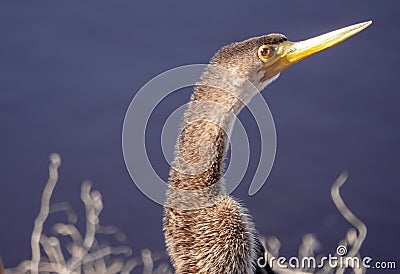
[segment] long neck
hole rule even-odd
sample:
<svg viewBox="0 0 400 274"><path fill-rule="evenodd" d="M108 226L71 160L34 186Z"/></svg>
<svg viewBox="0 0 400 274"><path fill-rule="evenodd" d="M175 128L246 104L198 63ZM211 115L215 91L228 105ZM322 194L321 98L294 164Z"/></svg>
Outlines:
<svg viewBox="0 0 400 274"><path fill-rule="evenodd" d="M227 143L227 138L231 131L237 114L258 90L242 77L219 67L206 69L201 81L196 87L184 116L183 126L177 144L175 158L170 173L170 185L175 188L183 190L199 190L211 187L214 187L213 192L219 193L223 193L223 186L219 184L223 167L223 160L225 155Z"/></svg>
<svg viewBox="0 0 400 274"><path fill-rule="evenodd" d="M173 164L170 173L170 187L167 193L168 199L167 203L170 207L187 208L197 208L210 205L226 195L221 177L228 139L237 115L240 111L251 99L254 95L276 79L278 75L260 84L259 77L250 82L245 76L219 66L210 65L205 71L191 98L184 116L182 129L177 142ZM252 82L259 83L254 86Z"/></svg>
<svg viewBox="0 0 400 274"><path fill-rule="evenodd" d="M226 98L231 96L225 92L217 89L206 87L198 87L192 96L188 108L185 113L183 127L177 143L175 159L170 174L170 181L171 185L179 189L192 190L197 190L212 186L220 180L226 148L227 136L231 130L234 119L234 110L240 108L240 101L234 98Z"/></svg>

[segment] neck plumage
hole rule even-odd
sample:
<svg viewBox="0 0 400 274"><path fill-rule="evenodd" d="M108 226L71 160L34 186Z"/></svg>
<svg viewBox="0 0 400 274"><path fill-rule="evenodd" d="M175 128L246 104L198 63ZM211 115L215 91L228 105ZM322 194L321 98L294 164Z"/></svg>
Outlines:
<svg viewBox="0 0 400 274"><path fill-rule="evenodd" d="M225 156L228 138L231 132L236 116L240 111L250 100L254 94L274 80L266 81L262 87L256 87L244 77L220 67L209 66L203 74L201 81L197 85L184 115L183 126L177 142L174 162L170 172L170 188L182 193L173 195L169 193L170 198L177 203L185 203L178 198L186 197L186 202L191 204L193 199L199 199L204 198L207 202L216 197L225 196L225 191L221 179L223 167L223 160ZM192 191L201 191L194 195Z"/></svg>

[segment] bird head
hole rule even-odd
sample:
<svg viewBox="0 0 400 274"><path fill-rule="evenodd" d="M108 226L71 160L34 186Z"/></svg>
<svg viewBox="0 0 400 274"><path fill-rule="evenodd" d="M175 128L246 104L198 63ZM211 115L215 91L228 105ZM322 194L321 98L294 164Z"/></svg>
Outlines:
<svg viewBox="0 0 400 274"><path fill-rule="evenodd" d="M335 46L366 28L373 22L368 21L346 27L312 38L303 41L295 42L290 42L283 34L270 34L258 37L251 38L241 42L234 43L224 47L216 53L209 63L222 66L244 77L261 89L273 80L284 70L288 68L292 65L316 53L328 48Z"/></svg>

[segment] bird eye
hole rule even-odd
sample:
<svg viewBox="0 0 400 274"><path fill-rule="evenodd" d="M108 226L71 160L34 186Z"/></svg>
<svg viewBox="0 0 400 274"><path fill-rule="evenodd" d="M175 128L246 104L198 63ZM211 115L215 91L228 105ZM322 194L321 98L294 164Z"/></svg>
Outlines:
<svg viewBox="0 0 400 274"><path fill-rule="evenodd" d="M263 45L259 47L258 52L258 57L262 60L264 61L272 56L272 49L267 45Z"/></svg>

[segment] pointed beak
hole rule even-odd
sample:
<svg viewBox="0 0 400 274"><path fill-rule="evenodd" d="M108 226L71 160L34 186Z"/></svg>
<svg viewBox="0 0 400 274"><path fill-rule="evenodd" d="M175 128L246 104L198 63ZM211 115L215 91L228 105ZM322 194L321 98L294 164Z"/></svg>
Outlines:
<svg viewBox="0 0 400 274"><path fill-rule="evenodd" d="M279 45L277 52L277 58L270 63L265 63L261 69L265 71L264 75L261 81L272 78L275 75L281 72L296 63L314 54L338 44L360 32L372 24L372 20L342 28L325 34L302 41L294 42L286 41Z"/></svg>
<svg viewBox="0 0 400 274"><path fill-rule="evenodd" d="M334 46L340 43L367 28L373 21L368 21L361 23L357 24L346 27L303 41L297 42L290 42L287 46L286 53L286 60L291 64L297 63L305 58L310 56L316 53L326 49Z"/></svg>

